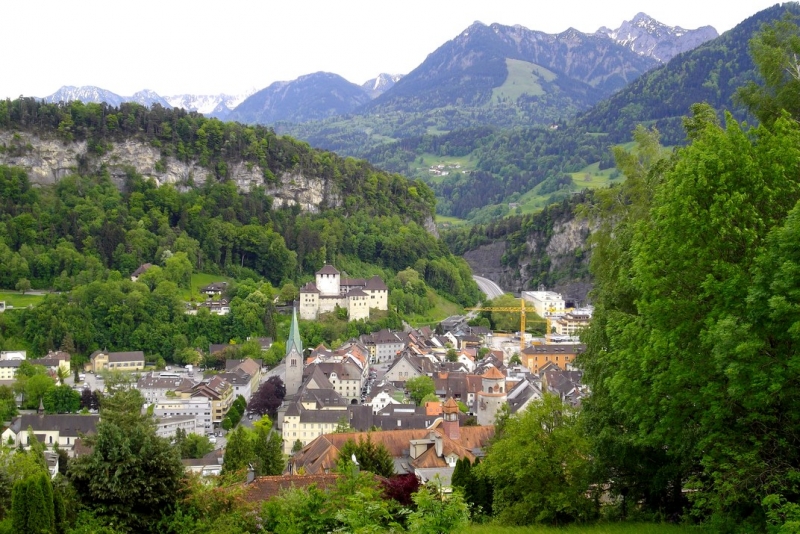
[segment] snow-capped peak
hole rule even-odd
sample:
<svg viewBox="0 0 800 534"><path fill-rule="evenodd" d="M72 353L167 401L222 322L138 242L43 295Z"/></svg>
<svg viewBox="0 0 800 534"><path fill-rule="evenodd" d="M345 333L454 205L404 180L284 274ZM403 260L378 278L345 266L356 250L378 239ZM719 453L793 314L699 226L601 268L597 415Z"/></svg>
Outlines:
<svg viewBox="0 0 800 534"><path fill-rule="evenodd" d="M605 36L641 55L654 58L662 62L666 62L679 53L695 48L704 42L719 36L712 26L706 26L693 30L687 30L679 26L671 27L657 21L645 13L640 12L630 21L624 21L618 29L610 29L604 26L598 29L597 34Z"/></svg>

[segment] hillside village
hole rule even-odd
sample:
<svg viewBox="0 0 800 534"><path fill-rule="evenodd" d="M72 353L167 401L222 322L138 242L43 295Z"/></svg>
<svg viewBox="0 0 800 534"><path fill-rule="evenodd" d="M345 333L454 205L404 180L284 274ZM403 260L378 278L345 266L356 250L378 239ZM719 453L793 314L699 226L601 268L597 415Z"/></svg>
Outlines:
<svg viewBox="0 0 800 534"><path fill-rule="evenodd" d="M364 319L359 298L371 309L386 309L386 285L377 277L367 280L341 280L339 271L327 264L316 273L316 282L303 287L293 313L284 361L272 370L257 359L226 359L223 371L204 372L191 365L159 370L145 369L145 353L134 350L123 352L95 351L81 370L71 368L71 355L60 350L39 359L27 359L24 351L0 352L0 385L15 385L15 372L24 362L44 367L53 377L73 386L84 398L111 393L103 378L111 374L143 395L143 412L152 414L158 436L174 440L179 433L208 436L218 447L203 458L183 460L186 470L208 476L222 473L225 437L232 429L229 413L238 398L248 405L270 375L279 377L285 386L285 396L276 414L273 428L282 438L286 475L334 473L341 445L349 439L358 439L369 432L373 441L384 445L393 455L396 474L412 474L425 483L437 475L447 488L457 460L479 458L494 434L494 425L500 413L519 413L545 393L552 393L570 405L579 406L587 391L571 361L585 349L574 335L590 321L591 309L582 313L566 310L562 296L549 292L531 292L522 296L553 323L553 337L531 339L520 353L516 339L497 335L485 327L468 325L466 316L450 317L435 330L429 327L393 331L385 329L349 340L337 347L303 347L297 319L333 311L337 306L347 310L350 320ZM3 442L30 449L29 432L49 448L56 445L71 457L87 453L81 439L93 432L99 420L95 405L87 404L88 414L45 414L43 408L16 416L2 434ZM408 384L428 379L430 388L424 399L413 400ZM222 299L227 283L213 283L200 289L210 299ZM233 345L213 344L207 348L210 355L223 353ZM236 423L247 424L254 414L248 409L248 420L238 416ZM261 350L270 350L272 339L263 339Z"/></svg>

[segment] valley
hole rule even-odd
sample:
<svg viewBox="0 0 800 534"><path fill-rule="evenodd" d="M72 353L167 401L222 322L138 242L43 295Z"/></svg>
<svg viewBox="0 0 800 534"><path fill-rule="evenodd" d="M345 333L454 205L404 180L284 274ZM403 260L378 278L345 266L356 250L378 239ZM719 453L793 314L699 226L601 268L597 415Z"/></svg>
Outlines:
<svg viewBox="0 0 800 534"><path fill-rule="evenodd" d="M714 28L669 26L641 12L615 28L548 33L514 25L473 22L402 75L383 73L361 84L322 69L247 92L161 95L146 89L122 96L96 86L65 86L49 96L0 100L0 465L0 532L41 532L46 534L384 532L682 532L762 533L794 531L800 511L800 395L800 284L800 75L800 4L792 2L758 11L720 35ZM316 42L300 30L280 48L261 48L254 69L273 67L276 56ZM361 42L362 50L380 49L380 42ZM209 75L223 70L211 57Z"/></svg>

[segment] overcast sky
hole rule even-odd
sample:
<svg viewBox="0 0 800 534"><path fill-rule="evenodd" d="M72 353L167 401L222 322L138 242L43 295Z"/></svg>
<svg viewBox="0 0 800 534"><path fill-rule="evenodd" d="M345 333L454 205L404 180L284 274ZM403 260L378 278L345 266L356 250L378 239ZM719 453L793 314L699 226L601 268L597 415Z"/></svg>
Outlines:
<svg viewBox="0 0 800 534"><path fill-rule="evenodd" d="M249 1L106 0L88 1L52 0L12 0L3 4L1 97L48 96L64 85L95 85L124 96L146 88L165 96L182 93L205 94L227 93L235 94L318 71L334 72L359 85L382 72L405 74L419 65L430 53L477 21L521 26L554 34L572 27L588 34L603 26L615 29L641 11L665 24L691 29L710 24L721 34L757 12L777 3L773 0L497 0L383 0L271 0Z"/></svg>

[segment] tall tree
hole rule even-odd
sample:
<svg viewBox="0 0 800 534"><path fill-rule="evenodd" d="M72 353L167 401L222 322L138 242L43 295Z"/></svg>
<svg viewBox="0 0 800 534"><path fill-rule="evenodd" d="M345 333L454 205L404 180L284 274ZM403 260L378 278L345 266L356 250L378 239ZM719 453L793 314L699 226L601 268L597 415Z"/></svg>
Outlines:
<svg viewBox="0 0 800 534"><path fill-rule="evenodd" d="M229 433L223 461L223 474L233 473L247 469L254 459L254 437L251 431L239 425L233 432Z"/></svg>
<svg viewBox="0 0 800 534"><path fill-rule="evenodd" d="M257 428L254 438L254 461L257 474L266 476L282 474L286 466L286 462L283 453L283 440L278 432L270 432L269 428L262 426Z"/></svg>
<svg viewBox="0 0 800 534"><path fill-rule="evenodd" d="M95 513L122 524L128 529L145 532L155 531L157 527L156 520L162 513L170 511L177 499L184 472L177 450L171 446L168 440L156 436L155 427L150 418L141 414L141 394L136 390L122 389L104 398L101 411L101 420L97 427L97 434L86 437L87 442L92 448L92 453L74 459L70 462L68 476L81 499Z"/></svg>
<svg viewBox="0 0 800 534"><path fill-rule="evenodd" d="M751 53L761 79L762 84L752 81L738 90L736 96L762 123L770 125L785 112L796 119L800 117L800 50L800 29L794 21L788 17L763 28L750 42Z"/></svg>
<svg viewBox="0 0 800 534"><path fill-rule="evenodd" d="M534 402L524 411L508 418L496 440L489 447L481 469L492 482L495 489L493 506L499 520L504 523L522 525L534 523L561 524L572 521L587 521L595 516L594 500L587 496L589 489L589 442L582 430L575 409L562 403L559 397L546 394L543 399Z"/></svg>
<svg viewBox="0 0 800 534"><path fill-rule="evenodd" d="M624 479L637 472L639 481L626 485L642 494L668 487L677 506L687 485L695 490L689 494L699 514L718 513L735 522L763 519L764 511L758 503L769 493L783 494L782 480L792 479L796 470L793 458L778 461L774 454L785 440L793 441L793 422L784 419L794 401L781 394L772 402L762 402L764 393L792 375L788 352L776 350L777 339L770 339L762 348L772 354L770 369L783 370L780 376L765 375L755 351L759 337L741 340L757 306L767 311L774 301L766 296L756 302L742 296L751 287L771 231L781 225L800 197L800 130L795 122L783 117L747 132L728 116L725 129L700 105L688 122L691 145L678 151L672 164L656 186L649 209L634 225L623 261L609 269L597 271L599 291L595 318L587 335L588 349L583 359L593 394L586 406L594 431L619 444L610 474ZM665 460L669 470L637 467L636 451L648 451L647 461ZM746 376L762 386L743 388L740 377ZM613 289L618 284L625 288L625 293ZM649 471L652 481L641 478Z"/></svg>

